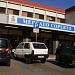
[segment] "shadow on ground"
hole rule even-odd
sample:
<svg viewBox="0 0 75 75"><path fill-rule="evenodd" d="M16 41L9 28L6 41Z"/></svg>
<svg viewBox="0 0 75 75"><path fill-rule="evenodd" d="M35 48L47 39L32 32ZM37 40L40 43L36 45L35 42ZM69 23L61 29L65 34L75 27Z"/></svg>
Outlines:
<svg viewBox="0 0 75 75"><path fill-rule="evenodd" d="M64 63L60 64L55 60L48 60L47 62L51 63L60 67L65 68L75 68L75 66L71 65L65 65Z"/></svg>

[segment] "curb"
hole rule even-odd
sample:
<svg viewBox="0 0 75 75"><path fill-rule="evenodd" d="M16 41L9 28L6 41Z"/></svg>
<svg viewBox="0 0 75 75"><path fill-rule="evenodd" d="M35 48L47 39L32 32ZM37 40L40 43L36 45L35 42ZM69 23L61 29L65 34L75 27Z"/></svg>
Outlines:
<svg viewBox="0 0 75 75"><path fill-rule="evenodd" d="M46 59L49 60L55 60L56 58L56 56L54 55L48 55L50 56Z"/></svg>

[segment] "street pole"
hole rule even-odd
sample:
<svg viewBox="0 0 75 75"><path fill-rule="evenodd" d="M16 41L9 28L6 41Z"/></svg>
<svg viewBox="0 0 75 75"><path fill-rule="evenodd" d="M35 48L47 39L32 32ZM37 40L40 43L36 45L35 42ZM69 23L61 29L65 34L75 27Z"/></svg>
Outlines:
<svg viewBox="0 0 75 75"><path fill-rule="evenodd" d="M33 31L35 34L35 38L37 43L37 33L39 33L39 23L37 22L35 22L33 26L34 27Z"/></svg>
<svg viewBox="0 0 75 75"><path fill-rule="evenodd" d="M37 32L36 34L36 43L37 41Z"/></svg>

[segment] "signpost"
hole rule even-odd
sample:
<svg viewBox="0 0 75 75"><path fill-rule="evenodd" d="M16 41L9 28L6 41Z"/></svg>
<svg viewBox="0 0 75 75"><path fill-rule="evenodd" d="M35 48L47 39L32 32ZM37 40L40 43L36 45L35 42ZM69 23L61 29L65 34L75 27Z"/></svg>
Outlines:
<svg viewBox="0 0 75 75"><path fill-rule="evenodd" d="M37 22L35 22L33 28L34 26L33 31L35 34L36 32L36 43L37 41L37 33L39 33L39 23Z"/></svg>

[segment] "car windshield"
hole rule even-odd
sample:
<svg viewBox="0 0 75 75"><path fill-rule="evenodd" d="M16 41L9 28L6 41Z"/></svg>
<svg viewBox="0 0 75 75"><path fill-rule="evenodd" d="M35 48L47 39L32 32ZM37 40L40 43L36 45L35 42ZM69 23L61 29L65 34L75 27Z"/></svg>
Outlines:
<svg viewBox="0 0 75 75"><path fill-rule="evenodd" d="M8 47L8 43L7 40L3 39L0 39L0 48L7 48Z"/></svg>
<svg viewBox="0 0 75 75"><path fill-rule="evenodd" d="M47 47L43 44L37 43L33 43L33 47L36 49L46 49Z"/></svg>
<svg viewBox="0 0 75 75"><path fill-rule="evenodd" d="M61 49L61 53L64 54L74 54L75 47L73 47L71 43L65 42L63 43L62 43L60 47Z"/></svg>

